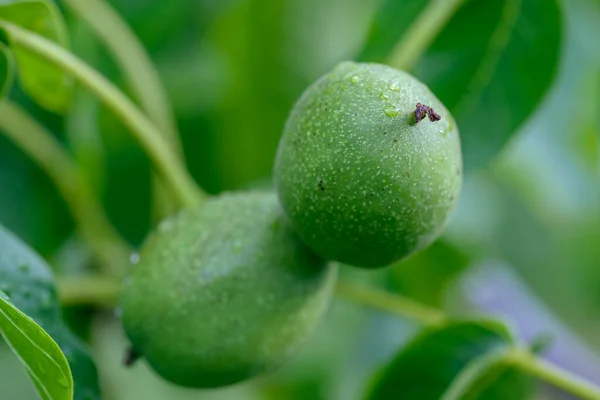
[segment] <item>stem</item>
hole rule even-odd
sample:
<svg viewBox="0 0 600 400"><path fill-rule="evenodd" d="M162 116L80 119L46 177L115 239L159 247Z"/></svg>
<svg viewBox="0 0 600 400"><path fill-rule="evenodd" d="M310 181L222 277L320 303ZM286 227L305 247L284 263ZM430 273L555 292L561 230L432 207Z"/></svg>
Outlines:
<svg viewBox="0 0 600 400"><path fill-rule="evenodd" d="M423 54L463 3L465 0L431 0L427 7L422 11L414 22L405 33L400 42L396 45L388 59L388 64L398 69L405 70L410 70Z"/></svg>
<svg viewBox="0 0 600 400"><path fill-rule="evenodd" d="M393 294L374 289L345 282L338 282L336 289L336 293L349 300L364 304L415 320L422 324L431 326L440 324L447 320L447 316L442 311L428 307L412 300Z"/></svg>
<svg viewBox="0 0 600 400"><path fill-rule="evenodd" d="M120 286L119 281L101 276L87 275L85 276L62 276L57 278L57 289L61 303L64 305L86 305L97 306L103 308L111 308L116 305L118 296L120 291Z"/></svg>
<svg viewBox="0 0 600 400"><path fill-rule="evenodd" d="M5 99L0 102L0 130L8 137L45 171L54 182L59 191L68 204L79 229L90 245L97 258L108 272L116 276L123 275L125 266L122 260L128 260L130 252L129 246L114 229L72 158L47 130L16 105Z"/></svg>
<svg viewBox="0 0 600 400"><path fill-rule="evenodd" d="M591 383L567 371L549 363L541 358L538 358L526 350L516 350L509 359L510 362L522 371L540 379L582 399L591 400L600 400L600 389Z"/></svg>
<svg viewBox="0 0 600 400"><path fill-rule="evenodd" d="M198 204L202 198L202 193L174 152L162 137L160 132L136 106L119 90L103 76L68 51L41 36L23 29L5 21L0 21L0 25L7 33L12 43L18 45L23 49L37 55L50 63L71 74L92 92L98 96L121 120L131 131L145 149L161 176L168 181L181 206L192 207Z"/></svg>
<svg viewBox="0 0 600 400"><path fill-rule="evenodd" d="M345 298L393 313L401 316L410 318L429 326L443 323L449 317L443 312L420 304L393 294L348 283L338 282L335 292ZM517 348L502 355L504 362L512 365L524 372L580 398L587 400L600 400L600 388L572 374L537 357L526 349ZM101 277L80 277L58 278L58 284L59 294L64 304L85 304L109 307L114 305L119 292L119 285L117 281Z"/></svg>
<svg viewBox="0 0 600 400"><path fill-rule="evenodd" d="M154 121L169 144L183 161L183 152L173 113L157 72L144 48L128 25L108 3L102 0L65 0L66 4L81 18L89 25L111 53L123 74L134 95L149 118ZM154 177L154 200L153 210L155 214L155 219L161 219L166 215L172 214L176 209L173 198L168 191L164 190L165 183L158 178Z"/></svg>
<svg viewBox="0 0 600 400"><path fill-rule="evenodd" d="M108 3L102 0L64 0L64 3L89 25L111 53L119 67L122 71L134 95L140 103L141 107L156 124L177 153L182 153L181 142L176 128L175 119L158 75L148 55L128 25L111 7Z"/></svg>
<svg viewBox="0 0 600 400"><path fill-rule="evenodd" d="M99 196L105 192L106 184L106 159L105 148L99 126L100 103L97 98L86 89L76 85L73 89L70 106L64 122L66 139L83 176L88 180L90 186ZM99 47L88 29L81 23L73 23L71 29L71 51L78 54L80 58L92 65L98 64L100 56Z"/></svg>

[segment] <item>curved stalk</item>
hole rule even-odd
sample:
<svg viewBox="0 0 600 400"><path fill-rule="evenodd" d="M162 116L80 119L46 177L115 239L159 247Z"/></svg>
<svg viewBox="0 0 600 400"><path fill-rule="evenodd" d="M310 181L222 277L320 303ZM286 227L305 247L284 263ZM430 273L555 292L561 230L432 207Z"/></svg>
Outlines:
<svg viewBox="0 0 600 400"><path fill-rule="evenodd" d="M174 116L161 83L158 73L155 69L150 58L128 25L111 7L108 3L102 0L64 0L64 3L89 25L111 54L122 72L135 97L139 102L141 107L156 124L176 152L181 155L182 151L180 139L177 130Z"/></svg>
<svg viewBox="0 0 600 400"><path fill-rule="evenodd" d="M402 38L397 44L388 59L387 64L398 69L405 70L410 70L423 54L463 3L465 0L431 0L429 3L405 33Z"/></svg>
<svg viewBox="0 0 600 400"><path fill-rule="evenodd" d="M114 276L122 276L125 271L125 264L131 252L129 246L115 230L73 159L47 130L16 105L5 99L0 102L0 131L8 137L48 174L69 206L79 230L88 243L103 268L110 274Z"/></svg>
<svg viewBox="0 0 600 400"><path fill-rule="evenodd" d="M528 351L524 350L518 350L511 353L507 360L524 372L539 379L578 397L587 400L600 400L600 388L578 377L563 369L535 356Z"/></svg>
<svg viewBox="0 0 600 400"><path fill-rule="evenodd" d="M170 146L166 142L157 128L126 96L104 77L92 68L68 51L41 36L4 21L0 21L0 27L8 34L11 43L18 44L21 48L38 56L42 59L71 74L83 85L100 98L106 105L131 131L150 157L161 176L166 179L182 207L193 207L201 201L203 194L193 180Z"/></svg>
<svg viewBox="0 0 600 400"><path fill-rule="evenodd" d="M87 23L112 55L123 74L127 83L142 109L148 116L160 129L164 137L180 159L184 159L181 143L174 116L159 76L151 61L149 56L129 26L105 0L64 0L65 4ZM155 219L159 220L166 215L172 214L176 207L174 200L169 192L165 190L165 182L154 176L154 202L153 211Z"/></svg>
<svg viewBox="0 0 600 400"><path fill-rule="evenodd" d="M86 275L82 276L59 276L56 280L57 290L61 303L66 306L75 305L81 305L96 306L102 308L110 308L116 305L118 295L120 291L120 283L116 280L101 276L91 275Z"/></svg>
<svg viewBox="0 0 600 400"><path fill-rule="evenodd" d="M447 320L447 316L441 311L427 306L401 296L376 289L352 284L347 282L338 282L336 289L336 293L342 297L352 301L390 312L397 315L414 320L424 325L431 326L441 324Z"/></svg>

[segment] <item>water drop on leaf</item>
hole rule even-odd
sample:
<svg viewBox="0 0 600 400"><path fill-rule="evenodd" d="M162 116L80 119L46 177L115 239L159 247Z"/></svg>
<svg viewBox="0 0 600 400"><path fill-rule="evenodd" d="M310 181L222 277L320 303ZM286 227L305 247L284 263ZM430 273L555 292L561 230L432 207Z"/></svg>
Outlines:
<svg viewBox="0 0 600 400"><path fill-rule="evenodd" d="M61 374L57 380L57 382L60 386L64 388L68 388L69 387L69 383L67 379L64 375Z"/></svg>

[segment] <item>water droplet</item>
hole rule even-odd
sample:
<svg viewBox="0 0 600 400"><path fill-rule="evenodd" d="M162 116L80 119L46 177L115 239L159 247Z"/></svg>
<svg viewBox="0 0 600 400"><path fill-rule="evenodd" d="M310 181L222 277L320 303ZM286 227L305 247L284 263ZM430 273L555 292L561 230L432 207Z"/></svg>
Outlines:
<svg viewBox="0 0 600 400"><path fill-rule="evenodd" d="M380 92L379 98L382 100L389 100L389 98L390 98L388 94L384 92L382 92L381 94Z"/></svg>
<svg viewBox="0 0 600 400"><path fill-rule="evenodd" d="M46 370L43 364L42 363L38 363L38 370L39 374L44 375L46 374Z"/></svg>
<svg viewBox="0 0 600 400"><path fill-rule="evenodd" d="M69 383L67 379L64 375L61 374L58 379L57 381L60 386L64 388L68 388L69 387Z"/></svg>
<svg viewBox="0 0 600 400"><path fill-rule="evenodd" d="M169 231L172 230L175 225L174 221L171 219L166 219L159 224L158 229L159 232L164 233Z"/></svg>
<svg viewBox="0 0 600 400"><path fill-rule="evenodd" d="M350 78L352 79L350 79L353 84L358 84L361 80L360 76L356 75L355 75Z"/></svg>
<svg viewBox="0 0 600 400"><path fill-rule="evenodd" d="M388 106L383 109L384 113L389 117L393 117L398 115L399 113L398 109L396 107L392 106Z"/></svg>
<svg viewBox="0 0 600 400"><path fill-rule="evenodd" d="M50 307L51 303L51 297L49 292L47 291L43 291L39 293L40 299L39 298L40 307L45 309Z"/></svg>
<svg viewBox="0 0 600 400"><path fill-rule="evenodd" d="M400 87L399 86L396 82L391 82L389 86L389 89L395 92L399 92L400 91Z"/></svg>
<svg viewBox="0 0 600 400"><path fill-rule="evenodd" d="M133 265L135 265L139 263L140 259L139 253L135 252L130 255L130 263Z"/></svg>

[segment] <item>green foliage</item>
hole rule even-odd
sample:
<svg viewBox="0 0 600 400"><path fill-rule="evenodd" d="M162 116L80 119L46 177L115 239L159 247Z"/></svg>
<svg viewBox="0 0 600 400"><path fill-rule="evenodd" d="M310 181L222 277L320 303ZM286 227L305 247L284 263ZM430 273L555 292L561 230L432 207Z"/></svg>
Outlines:
<svg viewBox="0 0 600 400"><path fill-rule="evenodd" d="M377 374L367 396L368 400L379 400L403 398L424 400L487 399L529 399L530 386L527 378L513 369L508 356L515 345L515 339L505 326L495 321L457 321L427 329L418 335L399 351L395 358L382 371Z"/></svg>
<svg viewBox="0 0 600 400"><path fill-rule="evenodd" d="M71 12L71 38L78 42L73 51L110 79L106 80L70 54L64 20L51 0L0 0L0 91L29 123L3 125L8 138L26 138L39 152L33 157L51 176L69 155L63 141L76 153L73 168L92 189L84 201L67 203L90 206L102 194L119 229L137 243L148 230L148 204L174 188L186 186L186 205L200 198L169 144L153 139L181 133L189 169L212 194L260 179L269 189L274 153L282 128L285 134L275 175L282 205L297 234L281 213L273 192L223 193L164 221L146 241L123 296L124 325L134 348L165 381L188 387L216 387L264 376L230 391L196 392L170 386L142 369L123 370L119 320L107 313L100 319L84 307L85 321L94 320L92 328L106 395L116 400L205 398L228 399L353 399L374 365L397 353L372 380L367 399L522 399L534 396L526 371L581 398L600 399L600 390L537 358L543 342L525 346L498 321L449 321L445 310L450 282L481 256L506 258L552 306L597 345L597 328L591 323L598 312L597 219L589 188L597 187L597 108L600 61L595 53L600 14L595 0L571 0L563 10L558 0L254 0L209 2L142 0L63 0ZM96 365L82 343L65 325L49 267L30 249L0 227L0 332L20 357L44 398L101 399ZM59 261L61 271L93 269L98 261L118 267L98 272L120 276L130 250L115 234L100 236L92 221L103 220L105 231L114 232L100 205L91 209L72 237L47 194L20 154L0 139L0 214ZM403 259L380 273L347 267L341 277L381 283L407 297L340 282L337 295L411 319L405 322L344 303L353 313L347 318L324 318L325 346L312 343L297 362L288 362L308 339L330 300L337 269L322 258L371 267ZM118 287L111 276L73 278L59 281L66 304L81 301L107 307ZM124 140L122 122L146 140L151 158L168 161L159 178L180 183L150 193L146 159L133 141ZM508 157L489 163L533 114L553 85L560 62L562 85ZM358 61L376 62L411 71L417 79L383 66L343 63L332 86L323 77L302 96L284 128L291 105L308 83L354 53ZM443 239L435 242L457 198L462 176L458 129L465 154L466 183L459 210ZM412 121L416 101L433 106L443 121ZM71 74L83 83L93 96L70 96ZM59 172L66 200L78 198L69 174ZM165 96L149 57L156 59L170 99ZM398 343L411 337L416 322L427 327L398 349ZM72 245L81 235L97 252ZM563 45L563 19L567 16L570 42ZM87 332L90 324L74 318L80 332ZM128 87L139 108L117 86ZM11 87L15 64L20 82ZM116 243L123 251L103 251ZM63 397L52 397L53 389L63 390ZM168 99L175 107L176 129ZM364 46L355 52L365 31ZM81 30L83 20L93 29Z"/></svg>
<svg viewBox="0 0 600 400"><path fill-rule="evenodd" d="M351 265L371 268L389 265L427 246L437 238L457 200L462 180L462 166L458 131L452 116L426 86L408 74L382 65L344 62L308 88L294 107L286 124L275 164L275 184L284 211L303 239L323 257ZM428 119L415 123L415 107L419 103L432 107L442 119L434 122Z"/></svg>
<svg viewBox="0 0 600 400"><path fill-rule="evenodd" d="M223 195L209 200L197 209L189 210L163 222L142 248L140 260L127 281L122 298L123 323L136 353L142 355L161 376L179 385L205 388L229 385L275 369L297 352L322 316L329 302L336 276L336 268L315 255L300 241L282 216L274 192L247 192Z"/></svg>
<svg viewBox="0 0 600 400"><path fill-rule="evenodd" d="M397 291L418 301L438 307L443 307L445 290L454 278L468 267L471 259L465 252L442 237L436 241L428 248L401 262L391 266L390 277L390 285Z"/></svg>
<svg viewBox="0 0 600 400"><path fill-rule="evenodd" d="M66 112L70 101L71 80L65 72L54 66L49 65L38 56L16 45L11 45L16 60L19 66L19 77L25 90L42 106L49 110L57 112ZM68 40L65 23L59 11L54 3L48 0L14 0L0 2L0 29L8 38L8 43L12 44L10 36L2 27L6 24L14 24L39 34L66 48Z"/></svg>
<svg viewBox="0 0 600 400"><path fill-rule="evenodd" d="M360 61L367 61L384 63L402 38L405 33L413 24L426 7L432 1L428 0L402 1L384 0L381 5L370 22L369 30L364 42L356 58Z"/></svg>
<svg viewBox="0 0 600 400"><path fill-rule="evenodd" d="M12 54L9 48L2 43L0 43L0 98L2 98L10 89L12 85L14 77L14 59Z"/></svg>
<svg viewBox="0 0 600 400"><path fill-rule="evenodd" d="M516 0L487 1L467 0L441 31L414 68L415 76L427 84L456 118L460 131L465 160L465 170L483 166L494 156L538 106L551 86L557 72L562 39L562 17L558 0ZM365 61L385 61L393 50L397 42L410 27L421 9L433 1L421 1L407 2L388 0L374 19L371 34L357 59Z"/></svg>
<svg viewBox="0 0 600 400"><path fill-rule="evenodd" d="M10 297L12 304L20 310L12 313L23 313L42 327L37 330L44 329L62 349L61 359L66 358L71 368L75 385L75 400L91 400L100 399L98 380L96 369L90 355L78 338L74 336L64 324L50 269L43 260L23 243L5 229L0 226L0 289ZM48 376L47 379L54 380L57 376ZM62 390L73 390L71 386ZM71 371L68 376L71 381ZM68 365L65 371L69 371ZM55 352L51 354L55 357Z"/></svg>
<svg viewBox="0 0 600 400"><path fill-rule="evenodd" d="M16 308L4 292L0 291L0 333L26 369L34 384L42 400L69 400L73 398L73 382L70 369L64 355L59 347L45 331L30 318Z"/></svg>

